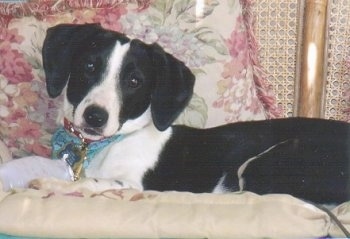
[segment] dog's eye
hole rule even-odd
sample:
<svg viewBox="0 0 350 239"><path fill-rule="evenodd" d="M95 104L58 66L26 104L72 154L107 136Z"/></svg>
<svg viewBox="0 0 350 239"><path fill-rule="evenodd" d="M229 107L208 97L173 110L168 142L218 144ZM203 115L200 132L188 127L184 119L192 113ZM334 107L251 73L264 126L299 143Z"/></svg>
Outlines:
<svg viewBox="0 0 350 239"><path fill-rule="evenodd" d="M91 62L87 62L85 65L85 68L86 72L90 73L94 73L96 70L95 64Z"/></svg>
<svg viewBox="0 0 350 239"><path fill-rule="evenodd" d="M128 80L128 87L133 88L133 89L137 88L141 86L142 82L139 78L132 76L130 76Z"/></svg>

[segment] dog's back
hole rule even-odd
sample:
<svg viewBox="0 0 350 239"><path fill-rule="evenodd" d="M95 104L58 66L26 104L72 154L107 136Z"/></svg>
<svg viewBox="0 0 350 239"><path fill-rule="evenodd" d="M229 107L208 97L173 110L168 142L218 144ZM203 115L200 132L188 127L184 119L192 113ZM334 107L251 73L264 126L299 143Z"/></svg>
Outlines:
<svg viewBox="0 0 350 239"><path fill-rule="evenodd" d="M318 202L344 201L349 199L348 187L349 181L350 141L350 125L344 122L316 119L290 118L263 121L241 122L210 129L195 129L183 126L174 126L172 136L166 144L158 162L157 167L147 173L144 178L144 188L162 190L174 190L198 192L209 192L218 188L229 191L247 190L263 194L270 193L290 193L299 197Z"/></svg>

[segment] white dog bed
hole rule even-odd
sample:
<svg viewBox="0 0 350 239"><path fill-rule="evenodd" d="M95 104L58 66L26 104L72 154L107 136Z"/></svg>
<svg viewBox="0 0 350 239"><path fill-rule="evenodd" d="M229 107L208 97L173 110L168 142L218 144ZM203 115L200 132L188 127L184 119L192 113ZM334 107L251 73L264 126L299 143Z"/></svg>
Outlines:
<svg viewBox="0 0 350 239"><path fill-rule="evenodd" d="M146 192L140 192L132 190L113 190L97 193L85 191L62 194L51 191L26 190L0 194L0 231L6 234L14 235L23 238L33 237L48 238L265 238L312 238L328 236L343 237L344 235L326 213L312 205L287 195L269 195L261 196L248 192L219 195L211 194L199 194L172 192L159 193L150 191ZM349 204L345 203L333 210L343 224L349 228L350 214Z"/></svg>

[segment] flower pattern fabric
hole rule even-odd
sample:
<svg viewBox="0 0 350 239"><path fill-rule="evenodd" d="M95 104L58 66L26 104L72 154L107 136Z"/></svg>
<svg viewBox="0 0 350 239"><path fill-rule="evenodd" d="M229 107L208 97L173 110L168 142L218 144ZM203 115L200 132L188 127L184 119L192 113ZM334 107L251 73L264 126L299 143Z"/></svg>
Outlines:
<svg viewBox="0 0 350 239"><path fill-rule="evenodd" d="M210 127L237 121L263 119L279 116L272 110L276 104L272 93L259 84L265 80L252 56L258 52L251 47L251 37L244 15L243 6L239 0L216 1L176 0L167 1L156 0L146 1L60 1L55 4L51 1L32 2L17 4L0 3L0 24L0 136L16 157L31 155L50 156L50 137L57 126L56 119L61 100L57 99L50 99L46 93L45 78L41 57L41 49L47 27L62 23L82 24L87 23L99 23L105 28L122 32L132 38L138 38L148 43L157 42L167 51L186 63L196 76L195 93L189 105L175 123L186 124L195 127ZM267 97L271 100L264 102Z"/></svg>

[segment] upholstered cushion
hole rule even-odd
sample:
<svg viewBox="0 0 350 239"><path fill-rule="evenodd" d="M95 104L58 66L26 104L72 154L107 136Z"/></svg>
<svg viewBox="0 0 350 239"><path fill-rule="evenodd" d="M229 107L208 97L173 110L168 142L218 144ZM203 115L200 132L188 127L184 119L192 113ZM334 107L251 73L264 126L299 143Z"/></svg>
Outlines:
<svg viewBox="0 0 350 239"><path fill-rule="evenodd" d="M287 195L270 195L260 196L249 192L218 195L214 194L198 194L175 192L160 193L151 191L143 192L132 190L110 190L98 193L86 191L74 191L64 194L51 191L26 190L13 193L0 193L0 232L7 234L21 236L26 239L30 236L44 238L265 238L318 238L330 235L338 237L344 236L340 229L336 226L327 213L310 204ZM332 211L347 228L349 221L349 204L345 203Z"/></svg>
<svg viewBox="0 0 350 239"><path fill-rule="evenodd" d="M279 114L272 94L266 85L257 61L257 49L252 32L250 9L250 4L241 5L240 1L168 1L159 0L155 1L137 1L138 3L118 3L122 1L58 1L44 1L15 4L0 3L0 21L2 25L0 36L0 136L16 157L32 154L48 156L50 152L50 137L57 125L55 121L61 100L51 99L47 96L41 56L41 48L47 27L62 23L75 23L79 24L97 22L106 28L123 32L132 38L139 38L147 42L157 42L169 52L187 64L196 75L195 95L187 108L176 122L197 127L209 127L236 121L262 119L275 116Z"/></svg>

